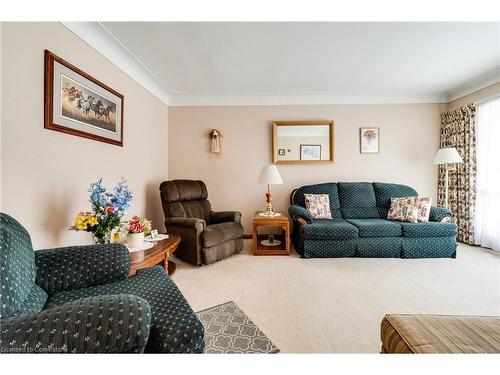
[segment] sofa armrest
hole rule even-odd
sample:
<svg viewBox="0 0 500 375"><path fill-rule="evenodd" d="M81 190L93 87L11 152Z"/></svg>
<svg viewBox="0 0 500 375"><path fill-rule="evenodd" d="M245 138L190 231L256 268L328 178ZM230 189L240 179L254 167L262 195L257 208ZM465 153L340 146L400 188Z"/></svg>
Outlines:
<svg viewBox="0 0 500 375"><path fill-rule="evenodd" d="M168 229L169 226L174 226L194 229L198 230L200 232L204 230L206 226L206 224L205 220L200 219L196 218L176 217L165 218L165 225Z"/></svg>
<svg viewBox="0 0 500 375"><path fill-rule="evenodd" d="M447 222L451 221L452 215L451 211L445 208L441 207L431 206L429 218L429 221L434 222Z"/></svg>
<svg viewBox="0 0 500 375"><path fill-rule="evenodd" d="M131 352L143 352L148 339L151 321L151 308L146 300L131 294L118 294L116 295L105 295L83 298L48 309L35 314L25 315L1 319L0 340L0 352L5 353L108 353Z"/></svg>
<svg viewBox="0 0 500 375"><path fill-rule="evenodd" d="M80 246L75 246L35 251L35 260L37 269L36 284L46 291L49 295L60 291L77 289L114 282L127 278L130 269L129 254L128 250L124 244L112 243L114 244L107 244Z"/></svg>
<svg viewBox="0 0 500 375"><path fill-rule="evenodd" d="M240 212L234 211L218 211L220 212L211 211L210 214L210 223L214 223L215 224L219 223L230 222L241 223L241 219L242 215Z"/></svg>
<svg viewBox="0 0 500 375"><path fill-rule="evenodd" d="M294 222L300 222L300 219L304 220L307 224L310 224L313 220L313 218L310 212L305 208L301 206L297 205L294 205L290 206L288 211L291 218Z"/></svg>

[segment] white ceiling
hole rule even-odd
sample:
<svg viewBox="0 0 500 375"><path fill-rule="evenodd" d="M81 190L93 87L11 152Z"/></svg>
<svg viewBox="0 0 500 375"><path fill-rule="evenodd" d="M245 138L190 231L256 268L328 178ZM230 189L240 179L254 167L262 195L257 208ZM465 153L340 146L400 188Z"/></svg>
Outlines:
<svg viewBox="0 0 500 375"><path fill-rule="evenodd" d="M106 30L168 90L171 105L230 104L252 104L266 102L273 104L296 102L326 104L331 101L355 102L378 98L382 101L445 101L461 91L500 81L500 23L199 23L105 22L99 24Z"/></svg>

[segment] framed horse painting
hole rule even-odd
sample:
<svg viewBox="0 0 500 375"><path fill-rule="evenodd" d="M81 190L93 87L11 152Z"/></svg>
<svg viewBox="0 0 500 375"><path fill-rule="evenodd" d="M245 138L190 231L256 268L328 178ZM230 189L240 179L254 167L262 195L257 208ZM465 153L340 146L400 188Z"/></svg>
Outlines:
<svg viewBox="0 0 500 375"><path fill-rule="evenodd" d="M116 145L123 146L123 110L124 96L83 71L49 51L45 49L45 109L44 124L45 128Z"/></svg>

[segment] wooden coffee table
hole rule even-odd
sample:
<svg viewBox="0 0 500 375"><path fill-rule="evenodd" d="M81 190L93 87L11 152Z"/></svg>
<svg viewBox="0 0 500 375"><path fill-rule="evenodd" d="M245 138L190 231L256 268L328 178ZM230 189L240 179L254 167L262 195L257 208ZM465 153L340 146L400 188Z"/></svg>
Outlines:
<svg viewBox="0 0 500 375"><path fill-rule="evenodd" d="M152 248L146 250L140 251L129 252L131 267L129 274L129 277L135 275L138 270L151 267L158 264L162 265L165 271L169 276L173 275L176 269L176 265L173 261L169 260L170 256L175 252L181 240L180 236L169 234L169 238L156 242Z"/></svg>

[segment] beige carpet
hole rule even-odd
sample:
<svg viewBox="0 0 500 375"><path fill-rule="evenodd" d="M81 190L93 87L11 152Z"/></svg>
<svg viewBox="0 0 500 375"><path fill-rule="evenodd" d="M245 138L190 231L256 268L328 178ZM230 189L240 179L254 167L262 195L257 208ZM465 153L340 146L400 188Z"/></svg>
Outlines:
<svg viewBox="0 0 500 375"><path fill-rule="evenodd" d="M287 257L254 257L250 251L251 241L246 239L244 252L210 266L195 267L177 260L178 268L173 278L196 312L200 310L229 301L234 301L276 345L284 353L376 353L380 349L379 326L385 313L425 313L448 314L500 315L500 253L494 253L485 249L459 245L457 259L423 259L419 260L347 258L341 259L300 259L297 254Z"/></svg>

